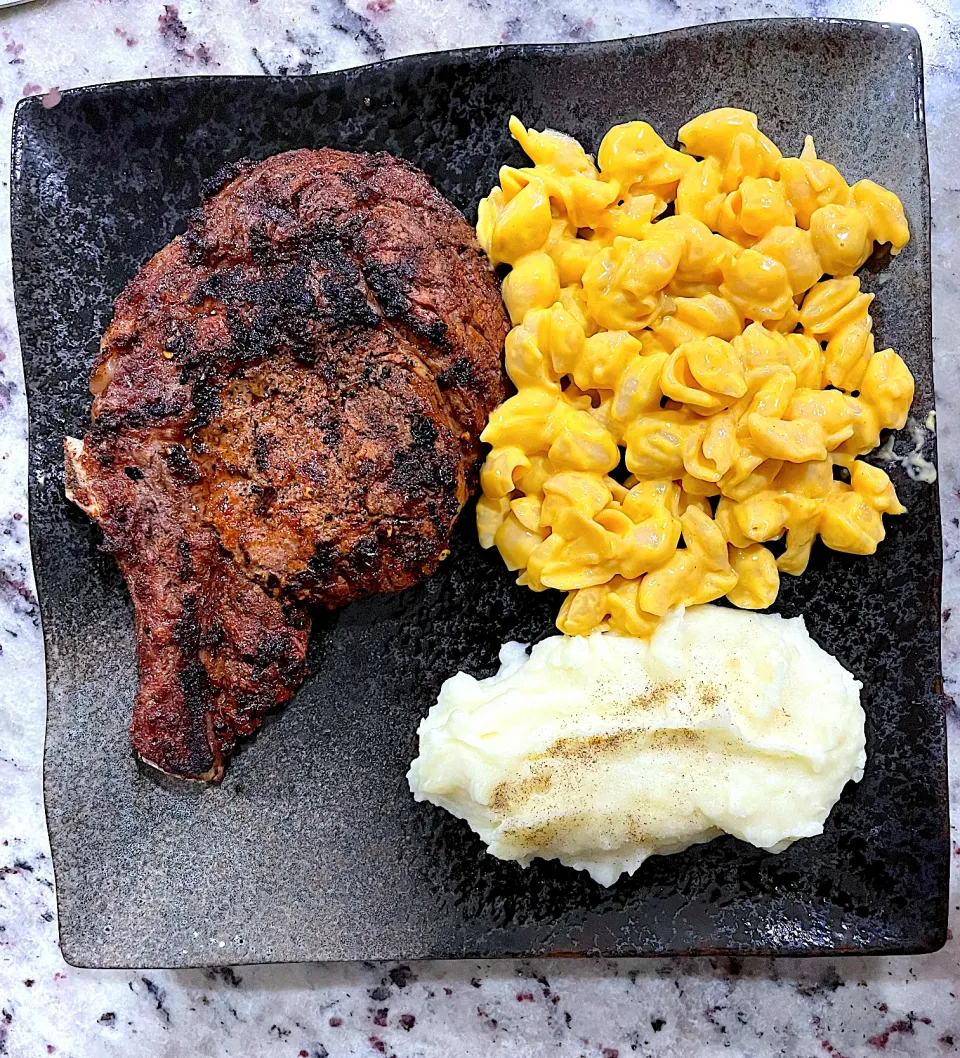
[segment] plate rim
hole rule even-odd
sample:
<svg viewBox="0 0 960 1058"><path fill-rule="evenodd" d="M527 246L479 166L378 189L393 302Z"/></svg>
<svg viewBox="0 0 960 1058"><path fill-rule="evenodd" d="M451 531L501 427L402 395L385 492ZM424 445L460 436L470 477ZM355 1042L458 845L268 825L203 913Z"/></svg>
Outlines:
<svg viewBox="0 0 960 1058"><path fill-rule="evenodd" d="M585 41L557 42L524 42L420 51L303 74L258 74L200 73L103 81L61 90L61 100L99 93L106 95L139 86L171 86L180 83L213 80L225 82L272 80L285 83L309 82L333 76L391 68L406 61L439 58L476 62L482 58L496 59L504 54L532 56L563 52L571 53L588 52L606 44L627 44L652 38L666 38L721 31L731 27L790 26L814 25L863 32L883 32L890 36L904 34L921 59L918 79L920 111L919 122L925 133L926 126L923 90L924 81L921 38L915 26L899 22L831 16L778 16L766 18L740 18L676 27L665 30ZM42 92L19 99L14 108L14 146L17 146L16 129L22 114L39 106L43 110Z"/></svg>

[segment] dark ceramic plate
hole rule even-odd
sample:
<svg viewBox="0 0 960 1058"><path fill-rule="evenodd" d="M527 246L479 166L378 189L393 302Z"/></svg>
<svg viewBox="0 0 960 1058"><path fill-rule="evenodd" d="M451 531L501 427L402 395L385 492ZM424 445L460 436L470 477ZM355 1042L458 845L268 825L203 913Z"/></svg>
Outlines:
<svg viewBox="0 0 960 1058"><path fill-rule="evenodd" d="M507 116L572 132L592 147L613 123L643 117L670 133L696 113L725 104L753 109L776 142L795 152L807 131L850 180L873 176L902 196L914 235L881 278L867 270L879 335L903 354L917 378L916 416L922 421L932 406L928 190L919 41L912 29L850 22L798 20L733 23L601 44L501 48L407 58L361 69L299 79L208 78L137 82L71 91L50 111L33 98L18 105L14 137L13 238L17 306L30 402L30 496L35 566L43 612L49 689L45 789L65 958L84 966L181 966L269 961L570 954L919 952L941 946L946 928L948 836L944 723L940 700L939 620L940 538L937 489L894 475L910 516L894 519L876 558L854 558L820 550L804 578L786 581L776 608L785 615L804 614L813 635L863 681L870 757L865 779L843 795L823 834L774 857L728 838L646 863L635 877L604 890L582 874L540 861L528 870L487 857L465 825L429 805L415 805L403 777L416 747L416 729L444 678L458 670L492 673L501 641L549 635L559 599L516 588L496 555L478 550L469 511L462 519L453 557L430 582L400 595L357 604L317 623L308 678L294 700L234 761L222 786L206 788L164 780L134 762L126 733L136 677L129 599L113 561L97 553L97 532L63 496L62 439L89 421L88 369L116 295L141 264L182 228L204 179L232 160L306 146L388 150L422 167L470 217L503 163L519 159L507 131Z"/></svg>

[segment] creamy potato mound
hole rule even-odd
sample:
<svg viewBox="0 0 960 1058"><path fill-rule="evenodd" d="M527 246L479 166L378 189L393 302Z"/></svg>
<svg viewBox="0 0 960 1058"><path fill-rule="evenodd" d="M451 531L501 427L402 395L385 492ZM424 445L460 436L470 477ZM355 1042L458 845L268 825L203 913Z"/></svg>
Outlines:
<svg viewBox="0 0 960 1058"><path fill-rule="evenodd" d="M555 858L608 886L638 868L649 855L676 852L727 833L776 854L800 838L818 835L847 782L861 780L865 761L864 714L859 701L860 684L810 637L803 622L706 605L670 613L649 641L598 632L585 637L554 636L532 647L510 642L501 649L499 673L481 681L461 671L444 683L437 702L419 728L419 754L407 775L415 799L436 804L468 822L494 856L528 865L534 857Z"/></svg>

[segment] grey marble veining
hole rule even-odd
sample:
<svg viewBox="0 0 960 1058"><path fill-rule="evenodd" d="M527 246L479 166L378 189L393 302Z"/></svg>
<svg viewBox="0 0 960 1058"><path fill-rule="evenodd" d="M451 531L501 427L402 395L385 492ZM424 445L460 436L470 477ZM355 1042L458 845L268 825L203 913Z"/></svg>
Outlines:
<svg viewBox="0 0 960 1058"><path fill-rule="evenodd" d="M44 708L42 650L28 554L25 489L26 417L9 273L8 174L4 159L0 205L0 730L0 1055L168 1056L479 1055L713 1056L936 1055L960 1052L960 1012L954 983L960 978L960 938L932 957L840 960L729 960L316 966L287 966L168 972L81 971L65 965L57 947L53 883L42 813L40 774ZM949 691L960 681L960 618L956 555L960 546L958 383L960 292L955 266L960 214L960 138L956 118L960 101L959 6L894 0L888 2L718 5L654 0L615 3L495 0L212 0L173 5L140 0L43 0L0 13L0 120L5 144L16 99L38 92L55 104L58 89L109 80L179 74L312 72L417 51L496 42L585 40L646 32L730 17L824 14L909 22L921 32L925 50L934 232L934 323L944 542L944 671ZM955 714L951 714L953 762L960 765Z"/></svg>

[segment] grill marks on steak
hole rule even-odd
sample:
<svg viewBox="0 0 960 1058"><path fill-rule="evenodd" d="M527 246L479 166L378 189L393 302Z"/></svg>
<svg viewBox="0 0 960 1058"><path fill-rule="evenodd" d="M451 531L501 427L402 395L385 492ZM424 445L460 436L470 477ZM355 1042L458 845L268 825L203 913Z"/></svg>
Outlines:
<svg viewBox="0 0 960 1058"><path fill-rule="evenodd" d="M263 364L221 392L223 408L215 423L201 432L203 452L199 457L209 487L206 515L224 545L254 578L271 590L279 585L295 595L336 606L364 594L403 588L437 565L439 536L445 537L467 496L469 464L462 451L462 429L436 397L436 384L415 360L396 351L376 364L369 376L333 388L314 372L298 372L301 385L292 393L280 390L275 364ZM323 448L304 452L300 438L311 434L323 439Z"/></svg>
<svg viewBox="0 0 960 1058"><path fill-rule="evenodd" d="M509 326L492 272L463 217L413 168L386 155L366 156L326 150L291 152L226 173L180 237L159 252L121 294L92 374L93 420L83 444L67 441L68 494L98 522L128 584L134 602L140 681L131 734L139 756L171 774L217 780L238 737L255 731L265 712L287 701L302 680L311 604L337 606L372 593L406 588L434 570L444 554L452 526L473 484L479 432L504 393L499 351Z"/></svg>

